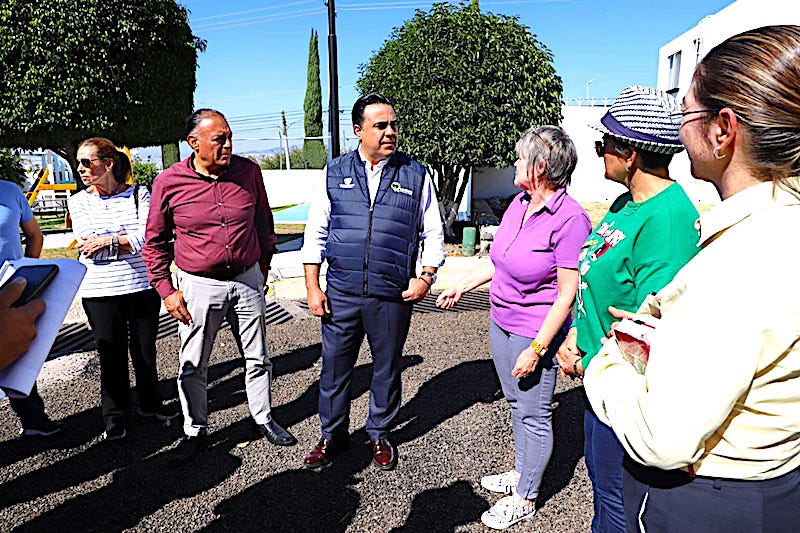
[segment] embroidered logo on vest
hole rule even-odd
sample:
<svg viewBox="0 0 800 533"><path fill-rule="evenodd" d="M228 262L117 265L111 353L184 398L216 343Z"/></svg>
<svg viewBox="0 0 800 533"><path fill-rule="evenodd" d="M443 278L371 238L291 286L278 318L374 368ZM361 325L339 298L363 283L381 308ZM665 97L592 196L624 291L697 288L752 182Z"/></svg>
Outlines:
<svg viewBox="0 0 800 533"><path fill-rule="evenodd" d="M350 189L355 187L355 183L353 183L353 179L351 177L348 177L344 178L342 183L338 184L339 188L346 189Z"/></svg>
<svg viewBox="0 0 800 533"><path fill-rule="evenodd" d="M405 194L410 196L413 195L413 191L409 189L403 188L401 186L399 182L396 181L391 184L391 190L397 193L400 193Z"/></svg>

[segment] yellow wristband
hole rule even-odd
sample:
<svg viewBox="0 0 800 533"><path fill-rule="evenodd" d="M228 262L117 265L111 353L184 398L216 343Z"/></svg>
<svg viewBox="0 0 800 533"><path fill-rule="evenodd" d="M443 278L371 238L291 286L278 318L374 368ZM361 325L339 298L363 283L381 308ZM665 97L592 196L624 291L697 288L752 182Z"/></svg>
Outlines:
<svg viewBox="0 0 800 533"><path fill-rule="evenodd" d="M544 356L547 351L548 347L547 346L540 343L535 340L531 340L530 346L536 354L537 354L541 357Z"/></svg>

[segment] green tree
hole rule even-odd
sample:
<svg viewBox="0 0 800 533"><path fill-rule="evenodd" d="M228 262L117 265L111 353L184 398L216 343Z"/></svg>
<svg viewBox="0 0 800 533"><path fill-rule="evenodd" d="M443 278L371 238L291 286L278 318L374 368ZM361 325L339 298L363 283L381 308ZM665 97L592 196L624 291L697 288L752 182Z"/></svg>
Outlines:
<svg viewBox="0 0 800 533"><path fill-rule="evenodd" d="M278 170L287 168L283 150L282 149L277 152L269 155L262 155L257 158L254 156L247 156L250 160L256 163L264 170ZM295 147L289 150L290 165L292 169L306 169L313 168L307 160L303 149Z"/></svg>
<svg viewBox="0 0 800 533"><path fill-rule="evenodd" d="M304 129L306 137L322 137L323 126L322 119L322 108L319 55L318 48L318 33L312 29L309 45L307 76L307 85L304 103ZM322 139L305 139L303 147L303 153L307 168L322 169L327 161L327 152Z"/></svg>
<svg viewBox="0 0 800 533"><path fill-rule="evenodd" d="M172 0L6 0L0 8L0 146L28 149L49 148L63 157L75 168L77 144L87 136L106 136L119 145L146 146L175 142L181 138L185 119L192 111L197 54L204 49L206 43L192 35L185 9Z"/></svg>
<svg viewBox="0 0 800 533"><path fill-rule="evenodd" d="M147 187L149 191L152 187L153 181L160 172L159 167L148 159L148 161L143 161L138 157L134 157L132 164L132 168L134 183Z"/></svg>
<svg viewBox="0 0 800 533"><path fill-rule="evenodd" d="M25 173L21 159L17 153L8 149L0 149L0 180L12 182L20 186L24 183L25 177Z"/></svg>
<svg viewBox="0 0 800 533"><path fill-rule="evenodd" d="M507 167L515 161L514 146L520 135L531 126L560 123L561 116L562 83L552 64L552 53L514 17L480 12L476 1L471 5L434 4L429 12L419 11L400 28L396 28L382 47L361 69L357 86L362 94L378 91L395 100L400 129L401 149L428 166L436 182L448 233L452 235L451 227L466 186L466 179L458 186L459 176L475 166Z"/></svg>

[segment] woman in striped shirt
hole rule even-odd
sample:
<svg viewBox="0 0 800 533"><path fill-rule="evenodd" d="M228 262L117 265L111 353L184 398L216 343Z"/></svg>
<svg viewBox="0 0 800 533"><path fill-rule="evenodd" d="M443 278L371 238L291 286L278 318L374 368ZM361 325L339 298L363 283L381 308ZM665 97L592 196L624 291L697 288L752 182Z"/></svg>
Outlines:
<svg viewBox="0 0 800 533"><path fill-rule="evenodd" d="M80 260L88 269L80 289L80 295L96 342L101 364L101 389L102 411L105 422L104 439L113 440L125 438L130 405L127 351L129 346L135 373L141 415L166 420L177 417L177 413L163 405L158 389L155 345L161 299L148 283L145 265L141 256L150 198L145 187L130 186L126 182L132 171L128 157L117 149L111 141L101 138L91 138L80 144L77 154L79 175L87 188L68 199L75 235L79 240Z"/></svg>

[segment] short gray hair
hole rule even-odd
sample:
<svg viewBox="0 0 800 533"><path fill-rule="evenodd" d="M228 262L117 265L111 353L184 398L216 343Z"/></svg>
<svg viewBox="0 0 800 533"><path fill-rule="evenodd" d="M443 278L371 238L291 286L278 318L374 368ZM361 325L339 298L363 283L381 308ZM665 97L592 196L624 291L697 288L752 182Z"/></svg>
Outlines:
<svg viewBox="0 0 800 533"><path fill-rule="evenodd" d="M577 163L577 150L572 140L560 126L545 125L537 128L531 128L520 138L515 147L516 152L519 157L527 161L527 168L529 172L539 160L546 160L546 168L542 177L555 189L564 188L570 184L572 175Z"/></svg>

